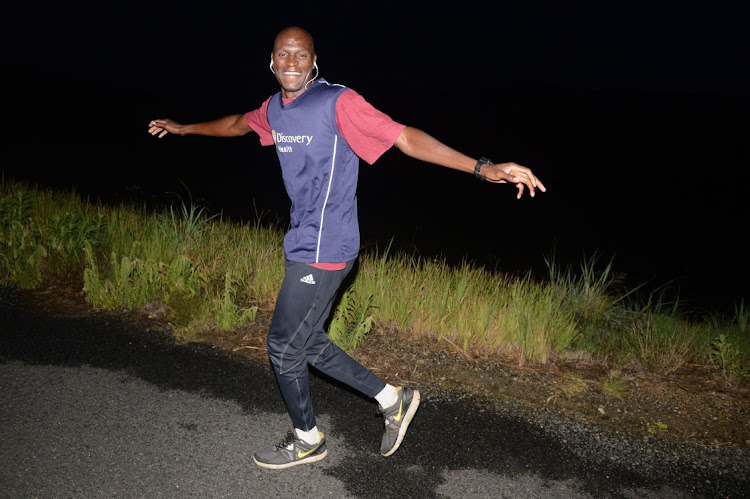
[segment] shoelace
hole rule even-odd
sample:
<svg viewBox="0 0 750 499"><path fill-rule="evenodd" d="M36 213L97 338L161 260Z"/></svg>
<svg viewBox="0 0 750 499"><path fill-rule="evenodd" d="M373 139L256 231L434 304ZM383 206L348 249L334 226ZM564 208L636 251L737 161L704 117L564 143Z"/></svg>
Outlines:
<svg viewBox="0 0 750 499"><path fill-rule="evenodd" d="M296 434L292 431L288 431L285 437L280 443L275 446L277 451L287 447L295 441L297 440Z"/></svg>

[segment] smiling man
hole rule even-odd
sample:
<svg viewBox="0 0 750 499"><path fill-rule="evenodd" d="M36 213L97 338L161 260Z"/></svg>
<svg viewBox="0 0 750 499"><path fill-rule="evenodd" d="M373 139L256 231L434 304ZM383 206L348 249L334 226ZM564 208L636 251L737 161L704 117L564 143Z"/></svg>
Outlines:
<svg viewBox="0 0 750 499"><path fill-rule="evenodd" d="M276 35L269 68L282 88L253 111L194 124L182 124L165 118L150 121L149 133L160 138L170 133L180 135L194 134L221 137L241 136L253 131L259 135L261 145L275 146L281 166L283 181L291 201L291 226L284 239L285 275L278 297L267 339L269 356L294 427L280 443L256 452L252 459L261 467L278 469L321 460L327 455L325 436L317 427L310 395L308 366L313 367L376 400L386 423L380 450L383 456L391 456L399 447L420 403L420 393L415 389L390 385L353 359L326 337L325 326L337 293L359 254L360 240L356 195L360 158L370 165L393 146L412 158L469 173L489 182L515 184L519 199L527 188L533 198L537 189L547 190L530 169L513 163L494 164L486 158L474 159L445 145L421 130L398 123L372 106L354 90L318 78L317 58L312 36L304 29L292 25Z"/></svg>

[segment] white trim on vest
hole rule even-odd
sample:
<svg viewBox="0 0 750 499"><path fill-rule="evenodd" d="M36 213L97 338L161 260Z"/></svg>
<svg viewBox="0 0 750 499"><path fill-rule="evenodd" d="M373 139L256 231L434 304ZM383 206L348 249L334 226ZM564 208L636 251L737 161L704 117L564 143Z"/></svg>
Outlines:
<svg viewBox="0 0 750 499"><path fill-rule="evenodd" d="M333 154L330 173L329 178L329 182L324 203L321 210L320 224L318 236L318 240L316 248L316 253L315 262L319 264L319 253L321 244L321 240L323 229L324 215L331 189L333 177L335 166L337 146L337 141L338 135L334 133L334 139Z"/></svg>

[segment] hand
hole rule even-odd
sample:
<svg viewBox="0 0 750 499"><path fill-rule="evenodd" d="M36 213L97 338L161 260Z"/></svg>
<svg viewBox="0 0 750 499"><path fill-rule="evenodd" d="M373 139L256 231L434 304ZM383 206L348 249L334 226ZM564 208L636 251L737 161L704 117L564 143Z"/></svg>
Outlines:
<svg viewBox="0 0 750 499"><path fill-rule="evenodd" d="M532 172L529 168L510 162L509 163L491 164L484 164L481 169L480 173L485 180L495 183L512 183L516 184L518 191L517 198L521 198L526 187L528 188L531 197L535 197L535 189L539 188L542 192L546 192L546 188L543 184Z"/></svg>
<svg viewBox="0 0 750 499"><path fill-rule="evenodd" d="M159 139L170 133L180 135L182 124L169 119L157 119L151 121L149 124L149 133L153 136L158 136Z"/></svg>

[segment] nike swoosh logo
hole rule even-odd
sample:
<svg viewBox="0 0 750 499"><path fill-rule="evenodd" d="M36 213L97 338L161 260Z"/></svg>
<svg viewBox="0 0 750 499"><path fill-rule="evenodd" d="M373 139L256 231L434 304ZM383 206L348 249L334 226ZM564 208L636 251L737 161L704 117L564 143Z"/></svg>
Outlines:
<svg viewBox="0 0 750 499"><path fill-rule="evenodd" d="M393 419L398 422L401 420L402 416L403 399L402 401L401 399L399 407L399 411L397 415L393 416Z"/></svg>
<svg viewBox="0 0 750 499"><path fill-rule="evenodd" d="M321 446L319 445L314 448L306 452L301 452L303 451L299 450L298 451L297 457L300 458L300 459L305 457L310 454L316 450Z"/></svg>

